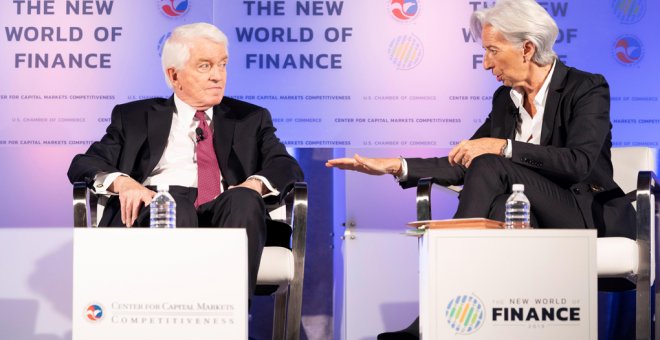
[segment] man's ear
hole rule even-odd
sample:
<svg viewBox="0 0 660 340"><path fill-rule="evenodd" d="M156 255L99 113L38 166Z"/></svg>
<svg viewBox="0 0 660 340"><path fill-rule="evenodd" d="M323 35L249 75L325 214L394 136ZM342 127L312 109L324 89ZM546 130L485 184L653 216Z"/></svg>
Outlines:
<svg viewBox="0 0 660 340"><path fill-rule="evenodd" d="M176 81L178 80L178 74L175 68L172 67L167 69L167 74L169 79L172 84Z"/></svg>

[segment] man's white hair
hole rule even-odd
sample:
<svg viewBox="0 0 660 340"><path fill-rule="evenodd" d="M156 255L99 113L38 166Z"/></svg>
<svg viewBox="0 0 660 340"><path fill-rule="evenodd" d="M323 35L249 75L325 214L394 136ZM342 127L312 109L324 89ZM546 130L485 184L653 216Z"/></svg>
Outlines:
<svg viewBox="0 0 660 340"><path fill-rule="evenodd" d="M477 39L481 38L483 26L490 25L498 31L511 43L522 46L525 41L529 41L536 47L536 51L531 60L541 66L551 64L557 56L553 49L558 33L558 28L556 23L549 13L534 0L498 0L493 7L476 11L471 15L470 22L471 32Z"/></svg>
<svg viewBox="0 0 660 340"><path fill-rule="evenodd" d="M226 35L219 29L215 26L209 23L199 22L180 26L174 29L172 33L163 46L161 59L163 72L164 72L167 84L171 88L173 88L168 76L167 70L172 67L177 70L181 69L188 61L190 57L190 53L191 43L196 40L201 38L210 40L228 46L228 41Z"/></svg>

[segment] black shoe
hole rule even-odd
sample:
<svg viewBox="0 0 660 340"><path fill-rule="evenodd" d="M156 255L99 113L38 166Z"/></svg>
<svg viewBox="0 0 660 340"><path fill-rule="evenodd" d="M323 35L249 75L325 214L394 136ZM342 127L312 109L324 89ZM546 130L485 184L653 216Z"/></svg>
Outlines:
<svg viewBox="0 0 660 340"><path fill-rule="evenodd" d="M404 329L399 331L382 333L377 336L377 340L419 340L419 318L416 318L408 327Z"/></svg>

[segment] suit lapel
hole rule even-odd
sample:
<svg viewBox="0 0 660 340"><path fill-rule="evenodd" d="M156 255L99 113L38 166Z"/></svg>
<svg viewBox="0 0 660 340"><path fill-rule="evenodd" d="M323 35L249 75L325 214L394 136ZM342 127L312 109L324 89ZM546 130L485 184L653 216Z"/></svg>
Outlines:
<svg viewBox="0 0 660 340"><path fill-rule="evenodd" d="M168 139L172 123L173 113L175 109L174 100L172 95L164 104L155 103L147 113L148 141L150 154L146 175L151 173L162 156Z"/></svg>
<svg viewBox="0 0 660 340"><path fill-rule="evenodd" d="M214 107L214 115L213 119L214 131L214 148L223 176L229 175L229 169L228 162L233 143L235 124L235 120L229 118L231 108L221 103Z"/></svg>
<svg viewBox="0 0 660 340"><path fill-rule="evenodd" d="M558 111L561 95L563 91L565 79L567 75L568 69L561 61L557 60L555 65L555 69L549 85L544 114L541 134L540 145L548 145L551 139Z"/></svg>
<svg viewBox="0 0 660 340"><path fill-rule="evenodd" d="M506 109L508 111L505 115L504 124L504 132L505 136L501 137L509 139L515 140L515 128L517 124L518 110L509 97L508 103Z"/></svg>

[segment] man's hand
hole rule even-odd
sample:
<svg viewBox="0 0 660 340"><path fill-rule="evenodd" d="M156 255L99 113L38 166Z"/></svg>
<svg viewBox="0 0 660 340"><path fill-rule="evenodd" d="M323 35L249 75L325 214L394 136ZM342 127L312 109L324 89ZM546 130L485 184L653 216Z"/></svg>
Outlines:
<svg viewBox="0 0 660 340"><path fill-rule="evenodd" d="M268 191L267 187L264 185L262 181L258 179L253 177L254 178L248 178L247 180L236 186L229 186L228 189L231 189L237 187L243 187L251 189L262 195L266 194Z"/></svg>
<svg viewBox="0 0 660 340"><path fill-rule="evenodd" d="M341 158L328 160L325 164L326 167L333 167L345 170L351 170L360 172L371 175L378 175L391 174L397 176L402 176L402 169L401 160L398 158L370 158L362 157L356 154L355 154L353 158Z"/></svg>
<svg viewBox="0 0 660 340"><path fill-rule="evenodd" d="M150 204L156 193L153 191L148 189L130 177L124 176L118 176L109 187L108 190L116 193L119 195L121 210L121 221L128 227L132 227L137 217L142 204L146 206Z"/></svg>
<svg viewBox="0 0 660 340"><path fill-rule="evenodd" d="M448 157L449 162L452 166L457 165L462 165L468 168L471 164L473 159L483 154L489 153L499 155L506 142L506 139L488 138L478 138L480 139L468 140L463 140L449 152Z"/></svg>

